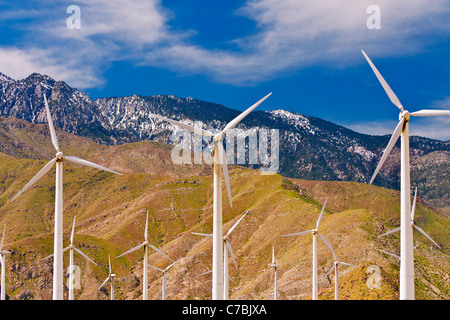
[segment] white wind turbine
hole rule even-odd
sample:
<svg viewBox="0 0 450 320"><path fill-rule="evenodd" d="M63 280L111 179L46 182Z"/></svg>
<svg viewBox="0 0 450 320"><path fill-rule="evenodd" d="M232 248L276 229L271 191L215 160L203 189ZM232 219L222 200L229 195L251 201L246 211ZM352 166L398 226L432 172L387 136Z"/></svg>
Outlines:
<svg viewBox="0 0 450 320"><path fill-rule="evenodd" d="M65 156L60 150L58 141L45 94L44 95L44 99L48 124L52 143L56 150L56 157L46 164L20 191L15 195L11 201L13 201L43 176L50 171L54 164L56 164L55 200L55 211L54 234L54 254L53 277L53 300L63 300L63 214L63 161L66 160L79 164L121 175L121 173L115 171L80 158L73 156Z"/></svg>
<svg viewBox="0 0 450 320"><path fill-rule="evenodd" d="M70 257L69 268L69 300L73 300L74 298L74 264L74 257L73 255L74 251L75 251L84 257L85 259L94 264L97 265L97 264L79 249L77 248L73 245L74 235L76 216L74 216L74 218L70 239L70 244L68 247L64 248L62 252L69 250ZM50 258L54 256L54 254L52 254L42 259L43 260Z"/></svg>
<svg viewBox="0 0 450 320"><path fill-rule="evenodd" d="M147 237L148 233L148 209L147 211L144 238L144 242L135 247L116 257L116 259L120 257L140 249L140 248L144 248L143 265L143 300L147 300L148 298L148 247L150 247L173 262L174 261L157 248L154 246L148 243Z"/></svg>
<svg viewBox="0 0 450 320"><path fill-rule="evenodd" d="M441 248L423 229L416 225L414 221L416 204L417 196L417 186L415 189L415 193L411 212L410 221L411 230L415 229L421 233L427 238L435 245L439 248ZM380 237L400 231L401 227L399 227L378 236L379 237Z"/></svg>
<svg viewBox="0 0 450 320"><path fill-rule="evenodd" d="M282 266L280 265L282 264L277 264L275 260L275 256L274 245L272 248L272 262L270 265L270 267L274 268L271 270L273 270L272 274L274 275L274 300L278 300L278 295L277 272L278 267Z"/></svg>
<svg viewBox="0 0 450 320"><path fill-rule="evenodd" d="M177 260L164 269L161 269L151 265L148 265L152 268L158 271L162 272L163 276L162 285L162 300L164 300L166 299L166 295L167 283L166 273L174 264L180 260L179 258L178 260Z"/></svg>
<svg viewBox="0 0 450 320"><path fill-rule="evenodd" d="M414 289L414 269L413 246L413 236L412 229L409 227L410 223L410 168L409 145L409 126L410 116L441 116L450 115L450 110L429 110L425 109L411 113L404 109L400 101L378 70L363 50L362 52L392 103L400 109L399 122L393 133L391 138L371 179L370 184L372 183L393 147L401 135L401 145L400 200L401 211L400 213L401 245L400 253L401 257L400 270L400 300L412 300L415 298Z"/></svg>
<svg viewBox="0 0 450 320"><path fill-rule="evenodd" d="M110 282L110 300L114 300L114 277L117 276L113 273L112 273L110 256L108 253L109 268L109 272L108 276L98 289L99 290L106 284L109 279Z"/></svg>
<svg viewBox="0 0 450 320"><path fill-rule="evenodd" d="M254 109L273 93L270 93L247 109L227 124L223 130L216 134L214 134L209 131L157 115L151 115L197 134L201 134L206 136L213 137L214 147L214 165L213 219L213 257L212 280L212 300L224 300L224 286L223 265L222 216L222 199L221 176L221 167L223 171L225 183L231 207L232 202L226 155L223 146L223 139L228 130L232 129Z"/></svg>
<svg viewBox="0 0 450 320"><path fill-rule="evenodd" d="M333 265L326 274L327 277L333 270L334 268L335 276L335 300L339 300L339 293L338 274L338 265L344 265L353 267L357 267L355 265L340 261L338 259L334 251L329 243L324 239L325 242L331 251L333 255L334 261Z"/></svg>
<svg viewBox="0 0 450 320"><path fill-rule="evenodd" d="M223 251L224 249L223 258L224 258L223 265L223 273L224 281L223 279L224 284L223 289L224 287L223 298L224 300L228 300L229 296L229 290L228 281L229 277L228 272L228 255L227 250L228 250L233 260L236 270L238 269L237 265L232 249L231 245L229 241L229 236L237 226L242 220L250 211L246 211L243 215L229 230L225 236L223 236ZM192 234L209 237L213 238L213 234L208 234L192 232Z"/></svg>
<svg viewBox="0 0 450 320"><path fill-rule="evenodd" d="M0 252L1 272L1 291L0 296L1 296L0 300L5 300L6 295L5 278L6 267L5 264L5 256L9 254L11 254L11 252L7 250L3 250L3 246L5 237L6 225L4 227L2 238L0 244Z"/></svg>
<svg viewBox="0 0 450 320"><path fill-rule="evenodd" d="M319 226L326 204L327 200L326 198L322 209L318 219L316 223L316 227L317 228L301 232L284 235L282 235L283 237L290 236L294 236L308 234L312 233L313 237L313 249L312 270L312 299L317 301L318 297L318 293L317 274L317 239L316 237L318 234L327 245L327 242L323 236L319 232Z"/></svg>

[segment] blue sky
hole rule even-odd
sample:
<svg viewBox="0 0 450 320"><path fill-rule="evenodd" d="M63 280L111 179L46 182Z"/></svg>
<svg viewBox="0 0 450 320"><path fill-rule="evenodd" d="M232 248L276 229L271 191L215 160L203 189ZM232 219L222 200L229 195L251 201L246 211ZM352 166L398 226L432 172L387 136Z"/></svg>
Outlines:
<svg viewBox="0 0 450 320"><path fill-rule="evenodd" d="M111 96L170 94L181 97L190 97L222 104L241 111L270 92L274 94L258 109L263 110L283 109L325 119L365 133L386 134L393 132L398 118L398 109L392 105L360 51L365 50L408 110L415 111L426 108L450 109L450 2L446 0L328 0L315 1L295 0L230 0L226 1L196 0L82 0L0 1L0 71L15 79L21 79L34 72L45 74L88 93L92 99ZM450 140L450 118L413 118L410 133L444 140ZM366 11L371 4L380 7L380 29L368 29L366 23L371 14ZM68 29L67 20L72 14L65 11L71 4L80 7L80 29Z"/></svg>

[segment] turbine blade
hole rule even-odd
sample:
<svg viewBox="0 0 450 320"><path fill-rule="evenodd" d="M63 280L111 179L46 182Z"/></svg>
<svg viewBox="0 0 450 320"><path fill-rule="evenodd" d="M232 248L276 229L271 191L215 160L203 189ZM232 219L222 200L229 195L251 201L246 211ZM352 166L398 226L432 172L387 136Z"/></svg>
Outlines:
<svg viewBox="0 0 450 320"><path fill-rule="evenodd" d="M238 269L237 264L234 256L230 242L227 240L225 240L226 246L227 244L228 251L229 251L235 265L237 271Z"/></svg>
<svg viewBox="0 0 450 320"><path fill-rule="evenodd" d="M378 249L377 250L383 253L394 257L399 259L400 261L400 256L399 256L395 254L391 253Z"/></svg>
<svg viewBox="0 0 450 320"><path fill-rule="evenodd" d="M400 135L402 131L404 121L404 117L402 117L394 131L388 144L384 151L382 156L371 179L369 184L372 184L376 176L383 165L389 154L394 146Z"/></svg>
<svg viewBox="0 0 450 320"><path fill-rule="evenodd" d="M111 274L112 273L111 266L110 254L108 252L108 257L109 265L108 263L109 269L109 274Z"/></svg>
<svg viewBox="0 0 450 320"><path fill-rule="evenodd" d="M72 230L71 232L70 243L73 244L74 234L75 226L76 216L75 214L74 218Z"/></svg>
<svg viewBox="0 0 450 320"><path fill-rule="evenodd" d="M275 257L274 246L273 244L272 251L272 265L276 264L275 263Z"/></svg>
<svg viewBox="0 0 450 320"><path fill-rule="evenodd" d="M270 93L264 97L247 109L238 116L228 123L225 127L222 132L222 134L223 134L227 133L225 132L233 128L244 118L254 109L270 96L273 93Z"/></svg>
<svg viewBox="0 0 450 320"><path fill-rule="evenodd" d="M201 233L191 232L192 234L201 236L210 237L212 238L214 236L211 234L207 234Z"/></svg>
<svg viewBox="0 0 450 320"><path fill-rule="evenodd" d="M156 251L170 260L173 261L173 260L157 248L154 246L150 244L149 245L150 247Z"/></svg>
<svg viewBox="0 0 450 320"><path fill-rule="evenodd" d="M51 138L52 143L55 148L58 153L59 151L59 145L55 130L51 116L51 114L46 97L45 93L44 95L44 99L46 111L47 119L49 127Z"/></svg>
<svg viewBox="0 0 450 320"><path fill-rule="evenodd" d="M151 265L147 265L150 267L158 271L163 272L165 271L161 269Z"/></svg>
<svg viewBox="0 0 450 320"><path fill-rule="evenodd" d="M389 231L378 236L378 238L379 238L386 235L394 233L400 231L400 227L393 229Z"/></svg>
<svg viewBox="0 0 450 320"><path fill-rule="evenodd" d="M207 271L201 274L197 275L197 277L202 276L207 274L212 273L212 270L208 270L210 271Z"/></svg>
<svg viewBox="0 0 450 320"><path fill-rule="evenodd" d="M219 152L219 156L221 160L222 164L222 168L224 176L225 183L228 195L229 201L230 201L230 205L232 208L232 198L231 193L229 176L228 172L227 161L225 152L223 148L222 142L221 140L217 142Z"/></svg>
<svg viewBox="0 0 450 320"><path fill-rule="evenodd" d="M232 232L243 219L249 212L250 211L246 211L242 216L230 229L227 234L227 236L231 234Z"/></svg>
<svg viewBox="0 0 450 320"><path fill-rule="evenodd" d="M364 56L368 62L379 81L387 94L392 103L398 107L401 111L403 111L403 107L401 103L398 98L390 87L385 80L378 70L367 55L363 50L361 50Z"/></svg>
<svg viewBox="0 0 450 320"><path fill-rule="evenodd" d="M414 225L414 229L415 228L426 237L432 242L439 248L441 248L425 231L423 229L416 225Z"/></svg>
<svg viewBox="0 0 450 320"><path fill-rule="evenodd" d="M165 271L166 272L176 263L182 258L179 259L175 261L166 268Z"/></svg>
<svg viewBox="0 0 450 320"><path fill-rule="evenodd" d="M179 121L174 120L161 116L154 114L150 114L150 116L152 116L168 122L172 124L185 129L189 131L195 133L199 133L200 131L202 135L207 136L213 137L215 135L214 134L208 131L201 128L196 127L191 125L186 124Z"/></svg>
<svg viewBox="0 0 450 320"><path fill-rule="evenodd" d="M81 255L86 259L92 263L96 265L98 264L96 263L85 254L82 251L75 247L73 247L74 250Z"/></svg>
<svg viewBox="0 0 450 320"><path fill-rule="evenodd" d="M145 231L144 235L145 241L147 241L148 235L148 211L147 209L146 222L145 227Z"/></svg>
<svg viewBox="0 0 450 320"><path fill-rule="evenodd" d="M353 267L357 267L354 265L349 263L341 262L337 262L340 264L349 266Z"/></svg>
<svg viewBox="0 0 450 320"><path fill-rule="evenodd" d="M135 251L143 247L144 245L144 243L141 244L131 249L120 255L116 257L116 259L120 257Z"/></svg>
<svg viewBox="0 0 450 320"><path fill-rule="evenodd" d="M429 110L425 109L423 110L422 110L410 113L410 115L415 116L439 116L450 115L450 110Z"/></svg>
<svg viewBox="0 0 450 320"><path fill-rule="evenodd" d="M282 236L282 237L293 236L308 234L312 233L312 230L307 230L309 231L305 231L294 233L283 235Z"/></svg>
<svg viewBox="0 0 450 320"><path fill-rule="evenodd" d="M236 282L229 276L228 275L228 279L232 281L232 282L236 284Z"/></svg>
<svg viewBox="0 0 450 320"><path fill-rule="evenodd" d="M338 260L336 255L334 251L331 246L321 233L318 232L319 235L324 242L331 251L333 256L336 261Z"/></svg>
<svg viewBox="0 0 450 320"><path fill-rule="evenodd" d="M89 166L97 169L102 170L116 174L121 175L123 174L105 167L86 160L79 158L75 156L64 156L64 159L66 159L75 163L77 163L85 166Z"/></svg>
<svg viewBox="0 0 450 320"><path fill-rule="evenodd" d="M323 214L327 200L327 198L326 198L324 203L320 214L316 224L316 229L318 228Z"/></svg>
<svg viewBox="0 0 450 320"><path fill-rule="evenodd" d="M326 276L330 276L329 275L335 267L334 263L333 265L328 271L326 274Z"/></svg>
<svg viewBox="0 0 450 320"><path fill-rule="evenodd" d="M108 275L108 276L104 282L102 283L98 289L99 290L105 285L110 278L110 275Z"/></svg>
<svg viewBox="0 0 450 320"><path fill-rule="evenodd" d="M411 222L415 221L414 220L416 206L417 194L417 186L415 189L415 193L412 207L411 214Z"/></svg>
<svg viewBox="0 0 450 320"><path fill-rule="evenodd" d="M55 162L56 162L56 158L54 158L43 167L27 184L12 198L11 202L13 201L24 192L32 185L48 172L52 167Z"/></svg>
<svg viewBox="0 0 450 320"><path fill-rule="evenodd" d="M5 223L4 228L1 241L0 244L0 250L1 252L3 247L5 236L6 228L6 224Z"/></svg>

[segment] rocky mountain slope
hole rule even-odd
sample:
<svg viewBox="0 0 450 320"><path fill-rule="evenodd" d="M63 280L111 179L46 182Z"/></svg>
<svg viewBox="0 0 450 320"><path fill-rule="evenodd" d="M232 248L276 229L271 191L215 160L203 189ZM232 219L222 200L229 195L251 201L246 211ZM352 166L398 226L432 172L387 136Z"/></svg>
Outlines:
<svg viewBox="0 0 450 320"><path fill-rule="evenodd" d="M88 263L75 253L75 263L80 267L81 285L75 292L75 299L108 299L109 289L96 290L107 276L108 253L112 258L112 267L116 275L116 299L142 299L142 252L137 252L115 259L119 255L142 241L146 211L149 211L149 242L178 262L168 274L168 299L211 299L211 275L197 276L211 268L212 243L209 239L196 236L191 232L212 233L212 167L207 165L174 165L170 159L171 146L149 141L110 146L97 144L89 139L73 135L57 129L61 149L67 154L79 156L125 173L119 176L67 163L64 167L64 238L67 245L73 219L76 214L75 244L99 265ZM341 299L398 299L399 265L397 259L381 253L377 249L399 254L399 237L376 238L380 234L399 225L399 193L394 190L353 182L288 179L280 175L261 175L259 170L230 165L230 173L233 207L224 199L224 233L228 230L246 210L251 211L230 237L238 268L230 261L230 299L271 299L273 290L270 266L272 245L279 264L279 299L311 299L311 258L312 240L310 236L280 237L284 234L309 229L314 226L324 201L328 199L320 230L342 261L354 264L356 268L341 268L339 272ZM13 251L6 259L6 288L9 299L51 299L52 261L41 259L51 253L53 245L54 175L53 170L11 204L10 199L54 155L46 124L35 124L12 118L0 118L0 226L6 225L6 236L4 248ZM440 244L443 249L436 249L419 233L414 234L416 243L421 243L415 250L416 294L417 299L450 299L450 240L448 236L450 220L422 199L420 193L415 221ZM319 299L333 299L334 278L324 276L333 263L333 258L327 247L319 240L318 247L319 281ZM162 276L156 271L149 268L149 299L160 299ZM162 269L171 262L152 250L148 263ZM374 276L378 287L371 285ZM69 264L65 255L65 268Z"/></svg>
<svg viewBox="0 0 450 320"><path fill-rule="evenodd" d="M47 95L56 127L77 135L88 137L99 143L107 145L117 145L125 143L150 140L173 144L172 133L178 129L168 124L150 117L150 113L158 114L189 123L200 121L205 129L223 128L225 124L240 113L224 106L191 98L180 98L172 96L140 96L103 98L92 101L86 94L63 83L35 73L25 79L16 81L0 73L0 116L24 119L32 123L46 123L43 105L43 93ZM279 173L286 177L317 180L331 180L368 182L388 141L389 136L374 136L361 134L324 120L289 112L281 109L265 112L256 110L244 119L238 127L244 131L238 134L245 136L251 128L279 129ZM434 206L448 209L450 205L449 192L445 186L449 184L450 142L446 142L418 137L411 137L412 184L419 187L421 195ZM399 158L395 148L393 154L388 160L375 181L376 185L399 189ZM270 99L266 103L270 104Z"/></svg>

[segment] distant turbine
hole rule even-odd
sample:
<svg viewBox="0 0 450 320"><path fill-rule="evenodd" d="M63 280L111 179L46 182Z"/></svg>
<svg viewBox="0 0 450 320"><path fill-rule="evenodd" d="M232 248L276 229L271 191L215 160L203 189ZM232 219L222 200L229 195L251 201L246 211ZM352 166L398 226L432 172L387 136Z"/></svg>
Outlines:
<svg viewBox="0 0 450 320"><path fill-rule="evenodd" d="M274 276L274 300L278 300L278 295L277 272L278 267L282 266L280 265L282 264L276 264L275 260L275 256L274 245L272 248L272 262L270 265L273 269L272 268L272 273Z"/></svg>
<svg viewBox="0 0 450 320"><path fill-rule="evenodd" d="M109 268L109 272L108 276L98 289L99 290L106 284L109 279L110 282L110 300L114 300L114 277L117 276L113 273L112 272L111 265L110 254L108 254L108 258L109 264L108 263Z"/></svg>
<svg viewBox="0 0 450 320"><path fill-rule="evenodd" d="M70 256L69 277L69 300L73 300L74 298L74 270L73 251L75 251L81 255L87 260L91 262L96 265L98 265L80 250L73 245L76 216L74 216L73 226L72 229L70 239L70 245L67 247L63 249L63 252L70 250L69 252ZM42 259L43 260L50 258L54 256L53 254L50 255Z"/></svg>
<svg viewBox="0 0 450 320"><path fill-rule="evenodd" d="M246 211L240 219L234 224L223 238L224 246L223 245L224 251L224 255L223 253L224 260L223 264L224 270L224 300L228 300L229 296L228 275L228 257L227 248L232 258L236 268L237 271L238 269L237 264L233 253L231 245L229 241L229 237L232 232L236 227L242 220L250 211ZM213 235L211 234L198 233L192 232L192 234L209 237L213 238Z"/></svg>
<svg viewBox="0 0 450 320"><path fill-rule="evenodd" d="M410 222L411 230L415 229L421 233L427 238L435 245L439 248L441 248L424 230L415 224L414 220L417 196L417 186L415 189L415 194L413 202L411 214L410 218ZM401 227L397 228L396 228L378 236L379 237L381 237L395 232L400 231Z"/></svg>
<svg viewBox="0 0 450 320"><path fill-rule="evenodd" d="M163 276L162 285L162 300L166 300L166 294L167 284L166 273L174 264L180 260L181 259L178 259L167 267L166 269L162 269L149 265L152 268L158 271L162 272Z"/></svg>
<svg viewBox="0 0 450 320"><path fill-rule="evenodd" d="M201 134L206 136L213 137L214 145L214 181L213 204L213 243L212 300L224 300L224 292L223 260L222 221L222 199L221 176L221 169L222 169L230 203L232 207L232 199L228 172L226 155L223 146L223 138L227 131L233 128L254 109L273 93L270 93L257 102L227 124L220 133L214 134L209 131L199 128L157 115L151 115L153 116L190 131L197 134Z"/></svg>
<svg viewBox="0 0 450 320"><path fill-rule="evenodd" d="M63 161L68 160L72 162L121 175L121 173L115 171L80 158L73 156L66 156L60 151L58 141L45 94L44 95L44 99L48 124L52 143L56 150L56 157L46 164L21 190L12 198L11 203L19 196L49 171L56 162L55 204L54 240L54 254L53 277L53 300L63 300L63 214Z"/></svg>
<svg viewBox="0 0 450 320"><path fill-rule="evenodd" d="M144 248L143 267L143 300L148 300L148 276L147 278L148 270L147 272L148 266L148 247L150 247L156 251L170 260L174 261L165 254L154 246L148 243L147 237L148 233L148 209L147 211L144 238L144 242L137 246L116 257L116 259L120 257L135 251L138 250L143 247Z"/></svg>
<svg viewBox="0 0 450 320"><path fill-rule="evenodd" d="M0 244L0 252L1 272L1 291L0 296L1 296L0 300L5 300L6 293L5 280L5 271L6 273L5 267L6 269L5 262L5 256L11 254L11 252L7 250L3 250L3 246L5 237L6 225L4 227L2 238Z"/></svg>
<svg viewBox="0 0 450 320"><path fill-rule="evenodd" d="M327 200L326 198L322 209L316 224L316 228L306 231L295 233L284 235L283 236L283 237L290 236L295 236L299 235L310 234L310 232L313 236L313 248L312 271L312 297L313 301L318 299L318 295L317 272L317 244L316 235L318 234L327 245L327 242L323 236L319 232L319 226L325 207Z"/></svg>
<svg viewBox="0 0 450 320"><path fill-rule="evenodd" d="M357 267L355 265L339 261L335 253L330 244L326 241L325 242L331 251L333 255L334 259L334 261L333 265L326 274L327 277L333 270L334 268L335 276L335 300L339 300L339 293L338 274L338 264L345 265L353 267Z"/></svg>
<svg viewBox="0 0 450 320"><path fill-rule="evenodd" d="M410 171L409 145L409 126L410 116L441 116L450 115L450 110L422 110L410 113L404 109L398 98L369 58L362 49L362 52L392 103L400 109L399 122L393 133L391 138L370 181L371 185L376 176L399 137L401 135L401 170L400 174L401 182L400 190L401 194L400 197L401 213L400 217L401 233L401 246L400 253L401 257L400 270L400 300L412 300L415 298L414 289L414 268L413 245L413 236L412 229L407 226L410 224Z"/></svg>

